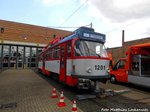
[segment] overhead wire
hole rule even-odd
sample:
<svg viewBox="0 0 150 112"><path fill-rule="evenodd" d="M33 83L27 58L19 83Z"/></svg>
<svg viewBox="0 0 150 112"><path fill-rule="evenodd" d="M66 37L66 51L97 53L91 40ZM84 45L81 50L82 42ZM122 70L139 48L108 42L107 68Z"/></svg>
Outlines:
<svg viewBox="0 0 150 112"><path fill-rule="evenodd" d="M144 18L138 21L134 22L124 25L120 26L122 27L115 28L106 32L106 34L113 32L120 29L124 27L130 26L138 23L143 22L146 20L148 20Z"/></svg>
<svg viewBox="0 0 150 112"><path fill-rule="evenodd" d="M87 0L81 4L71 15L67 17L63 23L60 23L62 24L58 27L60 27L70 19L75 13L85 5L88 1L89 0Z"/></svg>
<svg viewBox="0 0 150 112"><path fill-rule="evenodd" d="M81 26L68 26L62 27L64 26L60 27L53 26L49 26L46 28L71 28L69 29L73 28L77 28L89 26L90 26L90 28L92 23L89 24Z"/></svg>

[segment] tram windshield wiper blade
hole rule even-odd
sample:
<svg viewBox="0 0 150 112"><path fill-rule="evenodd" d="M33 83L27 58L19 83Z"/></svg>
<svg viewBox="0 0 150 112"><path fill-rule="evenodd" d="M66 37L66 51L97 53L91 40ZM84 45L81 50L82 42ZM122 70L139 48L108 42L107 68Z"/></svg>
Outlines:
<svg viewBox="0 0 150 112"><path fill-rule="evenodd" d="M95 53L100 59L101 57L99 54Z"/></svg>

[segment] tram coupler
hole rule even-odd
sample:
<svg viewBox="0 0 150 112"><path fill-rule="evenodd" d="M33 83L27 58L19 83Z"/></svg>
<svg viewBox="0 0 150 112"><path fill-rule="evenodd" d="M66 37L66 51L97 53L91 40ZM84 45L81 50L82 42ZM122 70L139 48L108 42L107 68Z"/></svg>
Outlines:
<svg viewBox="0 0 150 112"><path fill-rule="evenodd" d="M91 85L91 80L87 79L80 78L78 81L78 89L84 89L86 90L90 89Z"/></svg>
<svg viewBox="0 0 150 112"><path fill-rule="evenodd" d="M90 90L91 88L91 94L88 94L76 95L77 100L84 100L89 99L93 99L97 98L102 91L101 90L103 89L100 89L100 83L98 81L84 80L80 80L80 84L84 84L86 81L86 85L88 81L88 86L87 86ZM84 87L84 86L83 85L83 87Z"/></svg>

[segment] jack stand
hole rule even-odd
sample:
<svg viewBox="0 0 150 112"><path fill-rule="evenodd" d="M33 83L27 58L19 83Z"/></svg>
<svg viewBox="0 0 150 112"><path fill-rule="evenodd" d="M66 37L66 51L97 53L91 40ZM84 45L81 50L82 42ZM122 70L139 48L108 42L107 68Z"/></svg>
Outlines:
<svg viewBox="0 0 150 112"><path fill-rule="evenodd" d="M94 99L98 97L99 98L103 98L113 96L122 94L130 92L130 90L128 89L118 90L114 90L108 89L106 90L102 88L100 88L100 83L97 81L95 81L93 86L92 93L93 94L88 94L76 95L77 100L81 100Z"/></svg>
<svg viewBox="0 0 150 112"><path fill-rule="evenodd" d="M96 95L100 93L101 92L100 89L100 83L97 81L95 81L94 84L94 89L93 93Z"/></svg>
<svg viewBox="0 0 150 112"><path fill-rule="evenodd" d="M101 92L100 87L100 83L97 81L95 81L94 84L94 90L91 92L94 94L86 94L80 95L76 95L77 100L81 100L92 99L96 98Z"/></svg>

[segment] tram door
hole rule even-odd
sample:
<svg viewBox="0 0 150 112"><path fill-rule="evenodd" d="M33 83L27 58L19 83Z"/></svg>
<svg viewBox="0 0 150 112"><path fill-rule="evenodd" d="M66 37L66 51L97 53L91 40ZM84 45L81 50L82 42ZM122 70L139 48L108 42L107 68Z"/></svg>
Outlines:
<svg viewBox="0 0 150 112"><path fill-rule="evenodd" d="M43 57L42 55L43 58L42 59L43 65L42 66L43 68L41 69L45 69L45 51L43 55L42 53Z"/></svg>
<svg viewBox="0 0 150 112"><path fill-rule="evenodd" d="M60 50L60 73L59 80L63 82L67 81L66 80L66 44L62 44L64 45L61 45Z"/></svg>

